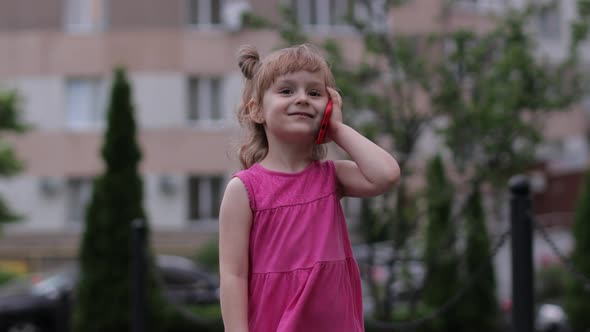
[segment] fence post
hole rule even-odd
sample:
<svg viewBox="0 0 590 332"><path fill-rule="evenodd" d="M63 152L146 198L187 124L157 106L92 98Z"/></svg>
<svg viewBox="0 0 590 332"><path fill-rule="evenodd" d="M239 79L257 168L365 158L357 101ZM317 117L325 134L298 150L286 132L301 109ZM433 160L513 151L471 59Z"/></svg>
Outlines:
<svg viewBox="0 0 590 332"><path fill-rule="evenodd" d="M144 220L140 219L137 219L132 222L131 228L132 234L132 278L130 278L131 284L130 288L131 292L132 305L131 312L132 316L131 318L132 332L146 332L145 327L145 321L147 318L145 299L146 287L145 277L146 273L146 252L145 248L146 244L146 226Z"/></svg>
<svg viewBox="0 0 590 332"><path fill-rule="evenodd" d="M509 185L511 193L511 199L510 203L511 213L511 225L512 265L512 323L514 332L533 332L534 327L533 292L533 265L532 246L533 242L532 235L532 204L530 194L530 186L528 178L523 175L518 175L510 179Z"/></svg>

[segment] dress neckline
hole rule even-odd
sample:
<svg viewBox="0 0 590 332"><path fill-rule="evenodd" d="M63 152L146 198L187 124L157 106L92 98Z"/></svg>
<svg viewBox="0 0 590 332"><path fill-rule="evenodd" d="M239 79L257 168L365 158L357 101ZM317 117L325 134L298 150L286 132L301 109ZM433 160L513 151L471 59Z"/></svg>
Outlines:
<svg viewBox="0 0 590 332"><path fill-rule="evenodd" d="M314 160L302 170L297 172L285 172L267 169L259 163L255 163L253 167L254 168L258 169L263 172L268 174L275 175L291 177L292 176L298 176L307 172L313 168L313 166L319 163L319 161L315 160Z"/></svg>

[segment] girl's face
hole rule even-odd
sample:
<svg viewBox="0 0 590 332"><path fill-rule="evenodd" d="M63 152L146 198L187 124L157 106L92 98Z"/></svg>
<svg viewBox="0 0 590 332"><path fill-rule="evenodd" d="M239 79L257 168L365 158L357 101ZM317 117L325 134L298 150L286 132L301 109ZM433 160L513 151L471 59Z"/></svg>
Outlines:
<svg viewBox="0 0 590 332"><path fill-rule="evenodd" d="M328 101L328 95L323 77L320 72L297 71L278 77L270 87L265 92L263 96L259 120L263 122L269 138L274 137L286 143L313 143L319 127L323 113Z"/></svg>

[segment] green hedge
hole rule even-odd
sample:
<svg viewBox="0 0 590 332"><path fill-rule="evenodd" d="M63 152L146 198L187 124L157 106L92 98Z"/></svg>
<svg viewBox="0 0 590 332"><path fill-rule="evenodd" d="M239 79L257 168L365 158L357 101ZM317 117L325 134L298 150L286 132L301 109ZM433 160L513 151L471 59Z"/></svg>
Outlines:
<svg viewBox="0 0 590 332"><path fill-rule="evenodd" d="M15 279L19 276L19 274L12 272L0 270L0 286Z"/></svg>

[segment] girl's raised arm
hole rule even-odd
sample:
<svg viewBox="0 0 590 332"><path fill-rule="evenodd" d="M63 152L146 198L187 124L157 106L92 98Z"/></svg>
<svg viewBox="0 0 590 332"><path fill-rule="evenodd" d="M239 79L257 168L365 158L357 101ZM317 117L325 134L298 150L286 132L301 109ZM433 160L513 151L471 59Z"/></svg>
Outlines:
<svg viewBox="0 0 590 332"><path fill-rule="evenodd" d="M219 243L221 310L226 332L248 332L247 306L248 302L249 244L249 238L252 216L246 189L241 180L234 177L227 185L221 205L219 220Z"/></svg>
<svg viewBox="0 0 590 332"><path fill-rule="evenodd" d="M334 89L328 88L328 91L333 101L333 114L329 129L330 138L346 152L350 155L353 161L345 160L341 160L335 161L336 173L341 186L343 196L364 197L369 197L379 195L388 191L396 183L400 176L400 171L399 166L395 159L386 151L353 129L342 122L342 98Z"/></svg>

